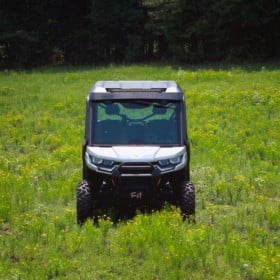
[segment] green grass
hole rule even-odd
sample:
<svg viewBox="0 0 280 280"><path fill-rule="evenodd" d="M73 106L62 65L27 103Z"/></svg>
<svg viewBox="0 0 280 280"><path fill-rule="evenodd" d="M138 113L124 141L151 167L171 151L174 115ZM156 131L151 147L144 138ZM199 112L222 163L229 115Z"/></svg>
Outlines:
<svg viewBox="0 0 280 280"><path fill-rule="evenodd" d="M280 67L262 66L215 68L208 67L196 68L174 68L166 66L112 66L94 69L83 68L41 69L31 72L0 72L0 219L0 279L280 279L280 119ZM132 220L114 225L106 219L102 220L98 229L88 222L82 229L76 225L75 200L75 188L81 177L81 145L83 137L86 93L96 80L125 80L137 79L174 80L179 83L185 92L188 106L188 122L192 153L191 165L192 179L196 185L197 199L197 224L182 223L178 209L167 207L162 211L147 215L139 214Z"/></svg>

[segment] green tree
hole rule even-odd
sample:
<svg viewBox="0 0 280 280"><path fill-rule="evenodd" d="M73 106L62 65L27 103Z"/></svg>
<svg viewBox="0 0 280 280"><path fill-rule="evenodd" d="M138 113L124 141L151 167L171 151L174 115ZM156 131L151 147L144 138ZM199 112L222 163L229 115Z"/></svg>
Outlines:
<svg viewBox="0 0 280 280"><path fill-rule="evenodd" d="M91 11L89 16L90 22L90 30L92 45L92 53L93 61L125 61L140 60L143 56L143 39L142 41L144 26L144 13L140 1L136 0L121 0L117 1L111 0L93 0L91 6Z"/></svg>
<svg viewBox="0 0 280 280"><path fill-rule="evenodd" d="M41 63L41 59L43 52L43 36L41 36L43 27L42 22L44 6L44 2L28 1L10 0L1 0L0 5L1 8L0 13L0 44L1 48L0 61L2 67L24 67L33 66Z"/></svg>
<svg viewBox="0 0 280 280"><path fill-rule="evenodd" d="M168 31L172 20L172 17L174 13L174 9L176 9L178 0L173 0L169 1L165 0L143 0L143 5L145 8L147 16L147 19L145 23L145 45L146 56L151 59L156 58L167 58L169 54L169 47L170 39L168 35Z"/></svg>
<svg viewBox="0 0 280 280"><path fill-rule="evenodd" d="M63 53L66 63L79 65L108 62L126 62L145 61L153 59L180 62L199 62L215 60L236 59L241 60L249 58L253 59L280 58L280 0L253 0L248 2L240 0L120 0L85 0L81 1L73 0L0 0L0 68L30 67L49 63L53 52Z"/></svg>
<svg viewBox="0 0 280 280"><path fill-rule="evenodd" d="M175 0L171 1L161 0L144 0L143 2L148 12L149 19L146 25L146 33L149 39L151 49L162 57L166 55L173 60L186 62L193 61L200 61L233 58L241 59L246 58L275 57L279 56L280 42L278 29L280 25L280 0L254 0L249 2L238 0Z"/></svg>

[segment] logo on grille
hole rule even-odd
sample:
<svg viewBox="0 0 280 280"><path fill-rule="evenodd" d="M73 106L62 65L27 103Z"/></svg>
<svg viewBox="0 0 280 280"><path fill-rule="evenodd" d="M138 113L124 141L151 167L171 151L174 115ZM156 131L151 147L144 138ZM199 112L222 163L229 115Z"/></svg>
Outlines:
<svg viewBox="0 0 280 280"><path fill-rule="evenodd" d="M142 192L131 192L130 195L131 199L134 199L141 200L143 196Z"/></svg>

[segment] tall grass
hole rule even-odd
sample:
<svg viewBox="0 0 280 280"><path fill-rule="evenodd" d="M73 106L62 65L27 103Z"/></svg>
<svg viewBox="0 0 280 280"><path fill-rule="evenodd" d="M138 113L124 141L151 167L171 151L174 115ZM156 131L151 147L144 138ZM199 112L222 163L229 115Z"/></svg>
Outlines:
<svg viewBox="0 0 280 280"><path fill-rule="evenodd" d="M204 279L280 279L280 175L279 113L280 105L280 69L267 65L244 68L237 67L217 68L174 68L166 66L112 66L94 69L41 69L30 72L0 72L0 191L0 279ZM188 108L188 123L192 154L191 163L191 174L197 190L197 224L182 223L178 209L167 207L150 215L138 214L134 219L114 225L107 219L101 220L99 229L88 222L82 229L76 225L75 200L75 187L81 176L81 144L83 136L86 93L96 80L129 80L133 79L176 80L185 91Z"/></svg>

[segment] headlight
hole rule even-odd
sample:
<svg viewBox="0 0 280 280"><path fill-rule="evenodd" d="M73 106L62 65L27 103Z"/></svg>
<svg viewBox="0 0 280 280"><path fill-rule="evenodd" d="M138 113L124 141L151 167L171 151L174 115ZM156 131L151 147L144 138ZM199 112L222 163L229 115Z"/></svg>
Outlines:
<svg viewBox="0 0 280 280"><path fill-rule="evenodd" d="M112 167L114 165L114 161L110 160L102 160L102 163L100 163L106 167Z"/></svg>
<svg viewBox="0 0 280 280"><path fill-rule="evenodd" d="M161 160L159 161L159 165L162 167L166 167L170 165L170 161L167 159L163 160Z"/></svg>
<svg viewBox="0 0 280 280"><path fill-rule="evenodd" d="M182 155L172 158L169 160L171 164L176 165L180 163L182 159Z"/></svg>
<svg viewBox="0 0 280 280"><path fill-rule="evenodd" d="M165 168L169 167L173 167L181 163L182 159L183 156L181 155L170 159L159 160L159 162L158 162L160 166L160 167Z"/></svg>
<svg viewBox="0 0 280 280"><path fill-rule="evenodd" d="M112 160L98 158L98 157L88 154L89 163L99 167L110 168L116 163Z"/></svg>
<svg viewBox="0 0 280 280"><path fill-rule="evenodd" d="M102 164L103 160L99 158L92 155L89 155L90 162L93 164L98 165Z"/></svg>

